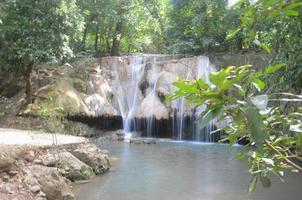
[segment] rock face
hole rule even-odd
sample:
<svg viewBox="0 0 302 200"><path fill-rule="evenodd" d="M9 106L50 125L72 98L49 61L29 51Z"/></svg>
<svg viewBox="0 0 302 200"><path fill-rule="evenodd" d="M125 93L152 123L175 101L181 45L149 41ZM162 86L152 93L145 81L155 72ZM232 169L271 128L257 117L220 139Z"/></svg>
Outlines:
<svg viewBox="0 0 302 200"><path fill-rule="evenodd" d="M30 187L31 185L31 190L35 190L33 192L37 193L41 191L42 192L46 195L46 199L49 200L71 200L75 199L69 187L63 177L61 176L56 168L52 168L39 165L33 165L28 168L28 180Z"/></svg>
<svg viewBox="0 0 302 200"><path fill-rule="evenodd" d="M104 172L109 170L110 169L110 165L107 153L105 153L103 152L94 145L88 143L86 144L81 144L75 148L70 150L73 155L77 158L91 167L95 173L95 174L99 174L104 173Z"/></svg>
<svg viewBox="0 0 302 200"><path fill-rule="evenodd" d="M260 53L252 52L244 54L237 53L221 54L213 54L208 57L204 56L191 57L164 55L156 55L140 54L118 57L104 57L100 60L94 59L86 59L78 60L71 64L66 64L60 67L54 66L42 66L35 72L34 81L34 87L36 98L34 105L26 112L46 115L55 112L75 115L102 116L106 115L111 116L119 115L125 118L138 117L148 117L153 114L156 119L166 119L173 114L173 110L179 109L178 104L165 101L164 96L176 90L172 84L178 77L182 79L191 79L202 78L208 81L208 73L221 68L233 65L253 64L261 68L267 64L268 58ZM186 105L185 114L190 115L191 107ZM149 111L153 104L154 112L150 114Z"/></svg>
<svg viewBox="0 0 302 200"><path fill-rule="evenodd" d="M74 182L92 179L97 174L102 174L110 169L110 165L107 152L99 149L92 143L87 142L85 143L74 143L66 145L54 146L50 147L13 145L0 145L0 199L6 200L15 199L42 200L73 200L74 196L72 192L71 181Z"/></svg>

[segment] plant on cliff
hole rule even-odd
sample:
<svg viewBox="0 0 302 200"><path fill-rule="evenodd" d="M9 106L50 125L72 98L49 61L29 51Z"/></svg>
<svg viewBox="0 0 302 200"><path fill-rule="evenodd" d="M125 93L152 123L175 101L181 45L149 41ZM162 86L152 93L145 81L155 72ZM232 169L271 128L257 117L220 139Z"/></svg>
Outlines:
<svg viewBox="0 0 302 200"><path fill-rule="evenodd" d="M26 84L26 104L32 103L32 90L31 77L33 69L40 63L50 61L62 62L69 58L74 54L69 44L74 40L74 30L81 24L81 20L76 13L77 9L76 2L75 0L48 0L44 1L28 0L17 0L13 1L9 0L5 0L2 4L6 13L2 18L2 22L0 25L1 34L0 35L0 41L3 41L1 47L4 60L10 64L12 71L24 77Z"/></svg>

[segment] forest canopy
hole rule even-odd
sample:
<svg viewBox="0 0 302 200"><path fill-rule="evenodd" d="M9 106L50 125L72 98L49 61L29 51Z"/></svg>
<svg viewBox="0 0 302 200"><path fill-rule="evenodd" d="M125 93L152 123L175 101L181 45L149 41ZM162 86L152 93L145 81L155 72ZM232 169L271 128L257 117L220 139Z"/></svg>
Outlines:
<svg viewBox="0 0 302 200"><path fill-rule="evenodd" d="M31 0L1 0L0 5L0 53L2 66L9 65L9 69L23 76L28 83L28 93L30 93L30 76L32 69L40 63L49 61L63 63L77 56L93 56L98 57L110 55L115 56L132 53L155 53L200 55L215 52L228 52L232 51L244 53L249 50L260 51L271 54L271 63L285 63L288 67L288 73L276 75L269 78L273 83L277 80L277 84L271 84L277 90L284 88L299 91L302 86L302 48L302 42L301 38L302 32L302 8L300 0L261 0L255 1L245 0L233 1L223 0L47 0L43 1Z"/></svg>

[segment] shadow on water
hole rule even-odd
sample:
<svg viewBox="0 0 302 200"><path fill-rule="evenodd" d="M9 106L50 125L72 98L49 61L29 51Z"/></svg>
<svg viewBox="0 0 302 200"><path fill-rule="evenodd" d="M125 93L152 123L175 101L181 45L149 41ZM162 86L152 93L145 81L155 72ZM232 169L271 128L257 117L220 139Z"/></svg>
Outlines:
<svg viewBox="0 0 302 200"><path fill-rule="evenodd" d="M96 142L100 147L109 150L112 160L112 169L107 173L86 184L78 185L75 190L77 200L152 200L160 199L169 200L274 200L300 200L302 195L301 184L302 186L302 174L286 174L286 185L273 177L273 186L269 189L264 189L259 185L256 192L249 197L246 193L250 177L244 164L233 156L242 147L236 147L230 151L227 145L210 143L184 142L180 142L162 141L155 145L137 145L126 143L113 143L108 141L100 140Z"/></svg>

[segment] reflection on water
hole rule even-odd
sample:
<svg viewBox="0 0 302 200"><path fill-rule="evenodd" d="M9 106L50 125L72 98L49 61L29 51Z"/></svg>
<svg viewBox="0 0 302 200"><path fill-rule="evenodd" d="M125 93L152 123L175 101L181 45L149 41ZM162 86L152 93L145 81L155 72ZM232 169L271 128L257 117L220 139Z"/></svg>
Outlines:
<svg viewBox="0 0 302 200"><path fill-rule="evenodd" d="M112 158L112 169L107 173L98 177L93 181L89 183L77 186L75 190L77 200L246 200L284 200L288 199L293 200L302 200L302 174L287 174L286 184L282 183L275 178L271 189L264 189L259 185L256 192L249 197L246 193L250 177L243 163L234 158L234 153L241 147L236 147L231 151L229 151L228 145L191 143L187 142L161 142L156 145L137 145L126 143L112 143L107 141L105 142L98 142L101 148L108 149Z"/></svg>

